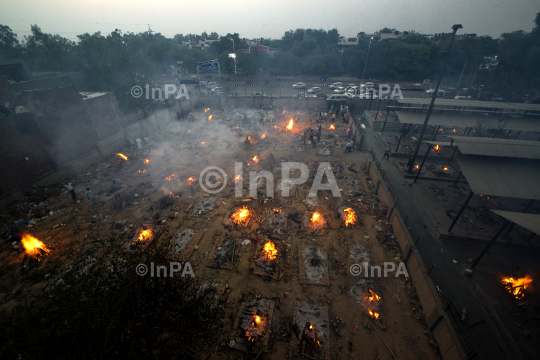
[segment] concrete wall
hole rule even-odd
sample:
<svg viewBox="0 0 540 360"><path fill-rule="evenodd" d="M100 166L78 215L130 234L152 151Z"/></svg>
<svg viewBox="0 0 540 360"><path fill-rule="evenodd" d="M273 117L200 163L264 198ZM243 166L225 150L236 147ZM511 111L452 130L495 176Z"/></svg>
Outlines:
<svg viewBox="0 0 540 360"><path fill-rule="evenodd" d="M388 220L392 225L394 231L394 235L401 248L404 259L410 277L416 288L417 294L425 315L428 328L431 330L435 338L443 360L459 360L466 359L466 353L448 315L444 310L444 306L439 296L435 286L428 275L428 271L425 267L420 255L414 246L414 242L397 208L394 207L395 203L385 182L382 175L377 168L375 162L366 155L366 164L369 168L369 173L375 186L381 180L376 196L379 196L380 200L388 205L390 216Z"/></svg>

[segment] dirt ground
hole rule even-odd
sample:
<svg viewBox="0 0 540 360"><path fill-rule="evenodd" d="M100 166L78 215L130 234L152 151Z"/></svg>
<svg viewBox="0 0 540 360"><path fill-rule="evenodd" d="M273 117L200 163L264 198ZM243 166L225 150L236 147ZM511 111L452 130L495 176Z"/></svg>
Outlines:
<svg viewBox="0 0 540 360"><path fill-rule="evenodd" d="M35 218L35 225L24 224L14 229L15 234L29 233L54 248L41 266L51 267L93 247L96 239L110 236L113 231L127 234L125 238L131 240L142 223L158 223L170 231L155 241L166 246L176 234L187 228L203 231L203 236L189 259L195 276L228 287L223 304L227 314L224 319L225 330L215 348L207 350L211 359L244 358L244 354L229 347L233 324L241 301L258 296L275 301L268 353L261 354L260 359L288 359L289 341L284 325L297 301L328 306L331 327L328 331L332 359L391 359L395 357L402 359L438 359L431 333L423 325L425 317L418 302L413 284L402 275L374 278L381 300L380 327L351 296L351 289L364 276L354 277L348 269L356 262L349 256L354 245L361 245L367 250L373 266L388 261L398 263L401 253L395 241L383 242L381 232L389 231L382 208L370 189L357 153L344 154L346 139L346 125L335 122L335 130L329 130L330 122L322 121L322 142L314 149L311 144L304 145L301 136L306 128L316 128L320 119L316 114L298 111L275 111L272 122L265 127L258 124L259 117L254 109L247 110L248 122L242 122L242 112L211 110L205 113L201 110L193 114L197 121L172 122L151 137L141 150L125 149L128 162L116 156L71 180L76 188L79 202L73 202L69 194L57 188L37 188L25 200L13 205L2 214L4 223L11 224L22 219ZM276 278L254 275L250 269L255 247L253 240L265 237L258 222L253 220L248 228L226 227L222 223L224 215L240 204L247 204L259 215L268 208L280 208L290 214L317 211L330 221L328 233L311 235L302 230L299 225L291 220L279 238L287 245L278 255L282 266ZM260 170L271 153L277 162L273 170L276 185L279 181L282 161L297 161L306 164L310 170L310 181L297 186L290 197L282 198L277 185L274 198L241 202L248 197L247 179L244 183L243 199L234 197L234 163L244 161L244 170ZM7 312L20 300L47 285L50 279L31 285L17 280L17 272L24 257L24 250L16 250L9 241L1 247L0 262L5 265L0 276L0 311ZM305 244L314 245L326 251L330 286L304 285L300 283L298 248ZM217 196L217 205L208 214L193 213L199 201L210 197L200 186L199 174L208 166L218 166L227 173L229 182ZM241 240L252 240L249 245L240 245L231 271L204 266L219 233ZM336 178L343 197L333 197L330 191L320 191L318 195L319 205L314 207L305 203L314 174L320 162L328 162L336 169L342 167ZM359 220L364 224L345 229L336 209L345 204L359 209ZM92 207L84 197L85 187L90 187L98 202ZM114 179L121 185L118 197L106 194ZM174 193L174 204L159 208L160 199ZM374 215L356 205L359 199L373 207ZM283 131L290 119L294 119L293 131ZM317 155L320 148L328 149L332 155ZM246 163L255 156L261 160L247 167ZM346 179L351 177L361 182L347 184ZM186 182L191 176L196 180L190 185ZM254 144L245 144L248 135Z"/></svg>

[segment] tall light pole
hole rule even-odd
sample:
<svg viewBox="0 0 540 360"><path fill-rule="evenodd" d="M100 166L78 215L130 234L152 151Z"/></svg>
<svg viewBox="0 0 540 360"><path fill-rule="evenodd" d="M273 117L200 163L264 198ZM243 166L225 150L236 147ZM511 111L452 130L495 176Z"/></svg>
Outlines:
<svg viewBox="0 0 540 360"><path fill-rule="evenodd" d="M364 80L365 72L366 68L369 55L370 47L372 39L373 41L373 36L372 38L371 36L368 48L368 52L366 58L366 60L364 68L362 77L362 81Z"/></svg>
<svg viewBox="0 0 540 360"><path fill-rule="evenodd" d="M462 28L462 24L457 24L452 26L453 32L449 47L448 48L446 56L443 61L439 76L434 92L433 92L430 104L419 138L418 142L413 155L409 160L407 166L407 172L412 173L413 166L419 151L419 149L422 143L423 137L425 133L431 113L433 109L435 100L437 96L439 88L447 61L450 55L450 52L457 30Z"/></svg>

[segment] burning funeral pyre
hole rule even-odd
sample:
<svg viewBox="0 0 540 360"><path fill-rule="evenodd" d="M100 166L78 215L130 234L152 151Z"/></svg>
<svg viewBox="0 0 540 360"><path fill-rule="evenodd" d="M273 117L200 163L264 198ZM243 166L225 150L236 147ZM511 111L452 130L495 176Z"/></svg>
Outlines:
<svg viewBox="0 0 540 360"><path fill-rule="evenodd" d="M25 259L28 258L33 260L40 261L46 256L50 253L50 247L31 235L27 234L22 237L21 242L25 250L26 254Z"/></svg>
<svg viewBox="0 0 540 360"><path fill-rule="evenodd" d="M187 186L191 186L194 182L195 183L197 179L194 177L188 177L185 182L186 187Z"/></svg>
<svg viewBox="0 0 540 360"><path fill-rule="evenodd" d="M266 239L267 240L260 241L255 249L254 260L252 267L254 274L259 275L271 275L277 272L277 268L279 267L278 260L278 255L282 252L281 248L280 243Z"/></svg>
<svg viewBox="0 0 540 360"><path fill-rule="evenodd" d="M377 322L382 329L386 328L384 321L381 317L382 309L381 298L380 294L376 288L374 283L370 280L366 279L360 279L351 289L351 294L362 307L366 316L373 320Z"/></svg>
<svg viewBox="0 0 540 360"><path fill-rule="evenodd" d="M343 206L339 208L339 212L340 216L344 223L345 227L353 227L357 224L358 220L356 211L353 208L345 206Z"/></svg>
<svg viewBox="0 0 540 360"><path fill-rule="evenodd" d="M157 206L159 209L163 209L175 203L179 196L171 192L170 191L168 195L164 195L158 202Z"/></svg>
<svg viewBox="0 0 540 360"><path fill-rule="evenodd" d="M511 277L505 277L500 281L506 289L514 296L516 300L521 300L525 295L525 291L530 283L534 280L527 275L523 278L515 279Z"/></svg>
<svg viewBox="0 0 540 360"><path fill-rule="evenodd" d="M247 227L254 216L255 216L254 211L245 206L240 207L236 207L232 210L229 211L222 221L225 226L230 226L235 225L241 227Z"/></svg>
<svg viewBox="0 0 540 360"><path fill-rule="evenodd" d="M318 233L323 231L328 225L326 220L323 214L317 212L313 212L307 211L304 215L303 224L302 224L305 231L310 232L316 232Z"/></svg>
<svg viewBox="0 0 540 360"><path fill-rule="evenodd" d="M279 229L284 230L285 223L287 218L287 213L282 210L283 209L277 208L268 208L265 212L261 221L260 220L262 227L266 230L275 231Z"/></svg>
<svg viewBox="0 0 540 360"><path fill-rule="evenodd" d="M290 349L293 355L303 359L330 359L330 340L327 332L329 328L328 315L328 307L298 302L293 311L292 329L290 345Z"/></svg>
<svg viewBox="0 0 540 360"><path fill-rule="evenodd" d="M127 245L127 250L131 251L148 246L154 238L154 232L151 226L142 226L137 232L135 236L132 239Z"/></svg>
<svg viewBox="0 0 540 360"><path fill-rule="evenodd" d="M242 336L238 336L234 338L234 342L231 340L232 347L244 351L249 354L258 354L262 351L266 352L269 338L270 337L274 302L266 299L253 299L249 301L241 303L233 329L238 329Z"/></svg>

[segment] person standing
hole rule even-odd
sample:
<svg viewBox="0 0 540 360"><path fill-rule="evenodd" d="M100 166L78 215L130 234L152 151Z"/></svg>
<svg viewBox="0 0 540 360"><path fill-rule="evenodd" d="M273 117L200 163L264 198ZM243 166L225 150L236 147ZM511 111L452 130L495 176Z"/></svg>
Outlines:
<svg viewBox="0 0 540 360"><path fill-rule="evenodd" d="M416 137L418 129L419 125L416 125L414 129L413 135L414 134Z"/></svg>
<svg viewBox="0 0 540 360"><path fill-rule="evenodd" d="M391 149L389 146L387 146L384 151L383 160L386 157L387 160L389 160L389 157Z"/></svg>
<svg viewBox="0 0 540 360"><path fill-rule="evenodd" d="M353 152L352 151L352 149L354 145L354 143L352 140L348 142L346 146L345 153L345 154Z"/></svg>
<svg viewBox="0 0 540 360"><path fill-rule="evenodd" d="M320 142L321 135L321 131L320 126L316 134L317 142Z"/></svg>
<svg viewBox="0 0 540 360"><path fill-rule="evenodd" d="M97 203L96 202L95 198L93 194L88 187L87 189L86 187L85 196L90 202L90 205L93 206Z"/></svg>
<svg viewBox="0 0 540 360"><path fill-rule="evenodd" d="M309 134L309 138L312 143L313 143L314 135L313 129L312 131L310 128Z"/></svg>
<svg viewBox="0 0 540 360"><path fill-rule="evenodd" d="M350 139L352 135L352 128L350 125L347 130L348 139Z"/></svg>
<svg viewBox="0 0 540 360"><path fill-rule="evenodd" d="M315 136L312 141L312 145L314 145L311 147L316 148L316 145L317 139Z"/></svg>
<svg viewBox="0 0 540 360"><path fill-rule="evenodd" d="M322 125L319 123L317 130L319 133L322 131Z"/></svg>
<svg viewBox="0 0 540 360"><path fill-rule="evenodd" d="M76 200L77 198L73 186L72 188L72 183L68 183L66 181L64 186L66 189L71 195L73 200Z"/></svg>

